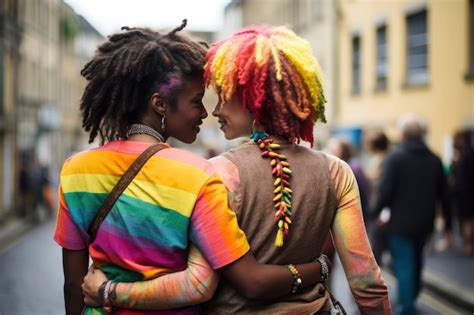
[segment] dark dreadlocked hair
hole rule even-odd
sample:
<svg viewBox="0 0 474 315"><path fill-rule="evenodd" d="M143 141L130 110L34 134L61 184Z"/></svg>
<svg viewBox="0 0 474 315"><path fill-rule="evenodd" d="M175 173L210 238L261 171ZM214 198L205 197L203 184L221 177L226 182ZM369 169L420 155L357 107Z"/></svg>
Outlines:
<svg viewBox="0 0 474 315"><path fill-rule="evenodd" d="M99 134L102 143L125 138L128 126L137 121L142 113L146 109L145 105L150 97L161 85L166 84L173 80L182 81L185 77L202 76L207 46L201 42L197 42L186 36L178 33L186 26L187 21L183 20L182 24L165 35L147 28L138 28L122 27L122 32L110 35L105 42L99 45L94 57L82 68L81 75L87 79L88 83L82 96L80 104L83 128L89 133L89 143L93 142ZM175 94L182 86L170 84L171 86L163 96L172 106Z"/></svg>

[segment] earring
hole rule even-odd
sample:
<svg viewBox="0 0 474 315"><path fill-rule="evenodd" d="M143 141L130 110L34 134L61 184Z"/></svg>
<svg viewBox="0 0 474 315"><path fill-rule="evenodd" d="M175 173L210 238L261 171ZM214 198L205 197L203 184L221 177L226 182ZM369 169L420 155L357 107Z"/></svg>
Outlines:
<svg viewBox="0 0 474 315"><path fill-rule="evenodd" d="M161 121L161 128L162 132L165 132L165 127L166 129L165 122L165 115L163 115Z"/></svg>
<svg viewBox="0 0 474 315"><path fill-rule="evenodd" d="M255 132L256 130L257 132L257 120L255 119L253 119L251 126L251 134Z"/></svg>

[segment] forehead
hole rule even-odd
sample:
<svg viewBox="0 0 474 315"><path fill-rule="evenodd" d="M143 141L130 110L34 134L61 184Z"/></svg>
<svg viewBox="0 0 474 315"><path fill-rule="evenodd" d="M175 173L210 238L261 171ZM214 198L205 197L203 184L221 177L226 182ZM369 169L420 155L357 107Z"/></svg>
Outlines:
<svg viewBox="0 0 474 315"><path fill-rule="evenodd" d="M191 77L184 80L184 89L183 93L188 93L195 95L195 94L204 93L205 89L204 81L202 77Z"/></svg>

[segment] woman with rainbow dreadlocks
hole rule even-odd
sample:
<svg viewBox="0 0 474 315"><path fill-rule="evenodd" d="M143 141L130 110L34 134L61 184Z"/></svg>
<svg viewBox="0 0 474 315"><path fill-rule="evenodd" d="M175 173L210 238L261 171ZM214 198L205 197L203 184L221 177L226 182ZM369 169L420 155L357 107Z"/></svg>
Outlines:
<svg viewBox="0 0 474 315"><path fill-rule="evenodd" d="M348 165L338 158L314 151L299 145L301 140L314 144L313 127L316 121L325 122L324 109L325 101L319 67L311 52L310 44L285 27L271 27L264 26L246 29L211 46L206 58L205 75L206 83L215 89L220 99L213 113L218 120L227 140L249 135L251 140L211 160L224 182L230 195L230 203L251 245L251 249L259 261L266 263L286 264L291 261L308 262L319 256L327 234L331 233L356 302L362 314L391 314L391 309L387 289L368 243L361 212L360 199L355 178ZM248 299L233 288L226 279L222 279L213 298L203 308L205 313L270 313L305 314L328 311L328 293L321 284L305 289L295 288L292 293L282 298L266 301ZM156 301L160 299L159 292L155 292L155 297L147 297ZM135 291L133 283L129 290ZM323 280L328 276L323 272Z"/></svg>

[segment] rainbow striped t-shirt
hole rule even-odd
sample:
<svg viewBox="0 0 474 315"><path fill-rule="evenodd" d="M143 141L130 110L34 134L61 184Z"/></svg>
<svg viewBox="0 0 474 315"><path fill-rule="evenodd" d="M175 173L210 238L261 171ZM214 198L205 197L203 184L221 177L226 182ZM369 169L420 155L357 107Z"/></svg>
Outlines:
<svg viewBox="0 0 474 315"><path fill-rule="evenodd" d="M60 177L59 198L60 202L54 239L63 249L78 250L88 248L94 263L102 269L112 281L130 282L150 279L171 272L183 270L187 267L187 251L190 241L200 249L213 268L218 269L238 259L250 249L245 236L238 226L235 214L228 206L227 190L209 162L191 153L179 149L169 148L161 150L150 159L120 197L102 224L93 243L89 243L88 229L104 200L119 179L131 164L150 144L130 141L115 141L103 146L76 154L65 162ZM122 310L116 314L161 314L170 312ZM194 306L171 312L189 314L198 311ZM86 310L87 314L101 313L101 308Z"/></svg>

